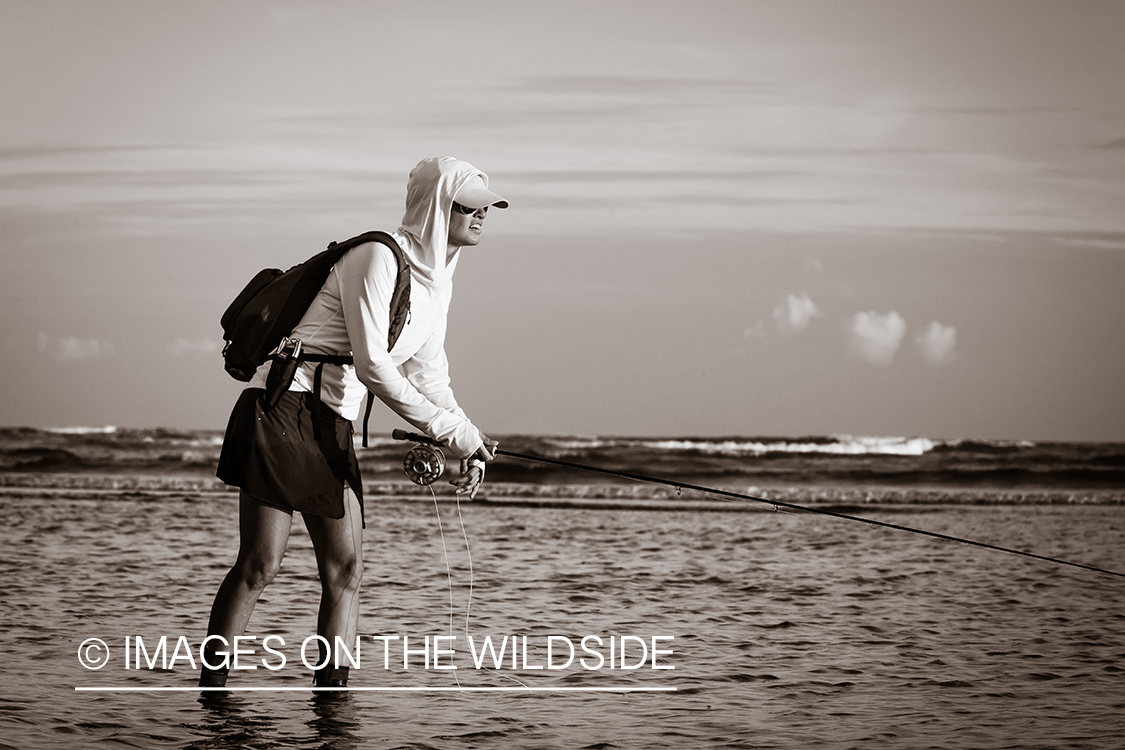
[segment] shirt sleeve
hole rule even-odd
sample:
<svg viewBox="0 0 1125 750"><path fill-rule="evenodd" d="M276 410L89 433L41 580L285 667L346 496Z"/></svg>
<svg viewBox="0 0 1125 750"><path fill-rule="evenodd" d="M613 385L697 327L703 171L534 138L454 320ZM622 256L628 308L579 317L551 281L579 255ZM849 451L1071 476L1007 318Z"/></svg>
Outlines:
<svg viewBox="0 0 1125 750"><path fill-rule="evenodd" d="M390 305L398 264L391 250L378 243L369 243L350 250L336 265L344 318L352 348L356 376L371 392L411 425L448 447L459 458L467 457L476 451L483 442L478 431L457 407L451 393L437 397L441 404L430 399L399 371L387 350ZM444 342L444 318L439 327ZM446 373L444 389L448 390L448 377ZM444 362L444 350L442 345L440 361Z"/></svg>
<svg viewBox="0 0 1125 750"><path fill-rule="evenodd" d="M464 418L464 411L459 407L452 390L444 344L446 329L446 317L443 315L439 325L416 354L402 365L403 372L409 381L432 403Z"/></svg>

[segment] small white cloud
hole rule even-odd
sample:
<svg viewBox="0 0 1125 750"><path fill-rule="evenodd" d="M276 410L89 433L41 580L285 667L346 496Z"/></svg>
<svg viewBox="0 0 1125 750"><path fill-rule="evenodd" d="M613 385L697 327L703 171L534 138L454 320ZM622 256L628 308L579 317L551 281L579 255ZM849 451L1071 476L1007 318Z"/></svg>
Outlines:
<svg viewBox="0 0 1125 750"><path fill-rule="evenodd" d="M112 356L115 352L115 348L112 343L98 339L92 339L84 340L77 337L67 337L55 338L40 332L37 345L38 350L50 356L57 361L80 361Z"/></svg>
<svg viewBox="0 0 1125 750"><path fill-rule="evenodd" d="M805 260L804 267L804 271L812 273L823 273L824 269L823 263L819 259L812 258Z"/></svg>
<svg viewBox="0 0 1125 750"><path fill-rule="evenodd" d="M869 363L885 366L891 363L904 338L907 327L903 318L895 310L884 314L869 311L857 313L852 321L852 346L859 356Z"/></svg>
<svg viewBox="0 0 1125 750"><path fill-rule="evenodd" d="M915 337L915 342L924 356L931 364L938 365L944 364L955 358L956 330L953 326L945 326L934 320L924 331Z"/></svg>
<svg viewBox="0 0 1125 750"><path fill-rule="evenodd" d="M754 326L745 328L743 332L743 339L746 340L759 338L765 340L768 338L763 321L759 320Z"/></svg>
<svg viewBox="0 0 1125 750"><path fill-rule="evenodd" d="M184 338L180 338L167 346L165 350L178 357L191 356L197 356L213 354L221 351L222 347L219 341L204 338L197 341L190 341Z"/></svg>
<svg viewBox="0 0 1125 750"><path fill-rule="evenodd" d="M774 309L773 316L780 330L794 332L804 330L808 328L813 318L820 317L822 313L807 295L798 296L789 294L785 303Z"/></svg>

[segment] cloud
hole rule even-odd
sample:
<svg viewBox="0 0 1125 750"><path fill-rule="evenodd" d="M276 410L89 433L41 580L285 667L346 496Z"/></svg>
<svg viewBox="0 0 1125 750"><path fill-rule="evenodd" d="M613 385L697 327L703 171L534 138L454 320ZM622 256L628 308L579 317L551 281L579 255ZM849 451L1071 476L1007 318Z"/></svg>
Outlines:
<svg viewBox="0 0 1125 750"><path fill-rule="evenodd" d="M1103 237L1075 237L1055 236L1051 238L1053 241L1067 246L1097 248L1101 249L1120 250L1125 249L1125 237L1118 235L1106 235Z"/></svg>
<svg viewBox="0 0 1125 750"><path fill-rule="evenodd" d="M884 314L869 311L857 313L854 317L852 324L852 340L853 348L860 357L871 364L885 366L891 363L905 335L907 327L903 318L895 310Z"/></svg>
<svg viewBox="0 0 1125 750"><path fill-rule="evenodd" d="M604 97L614 101L631 100L637 103L662 103L707 100L718 98L744 101L750 97L774 97L784 93L788 87L769 80L689 77L650 75L644 76L601 74L597 75L561 75L529 76L518 82L517 87L526 92L539 96L554 94L579 97L591 100L597 97Z"/></svg>
<svg viewBox="0 0 1125 750"><path fill-rule="evenodd" d="M925 331L915 336L915 342L927 361L934 365L942 365L955 358L956 330L953 326L945 326L937 321L932 321Z"/></svg>
<svg viewBox="0 0 1125 750"><path fill-rule="evenodd" d="M112 343L98 339L83 340L76 337L67 337L55 338L40 332L37 347L39 351L45 353L57 361L78 361L102 358L112 356L116 350Z"/></svg>
<svg viewBox="0 0 1125 750"><path fill-rule="evenodd" d="M746 327L743 332L743 339L746 340L755 339L768 340L768 336L765 329L765 323L759 319L753 327Z"/></svg>
<svg viewBox="0 0 1125 750"><path fill-rule="evenodd" d="M780 330L795 332L804 330L808 328L813 318L820 317L822 313L807 295L798 296L794 295L789 295L786 302L774 309L773 316Z"/></svg>
<svg viewBox="0 0 1125 750"><path fill-rule="evenodd" d="M221 343L215 340L203 338L198 341L190 341L184 338L180 338L166 346L166 350L177 357L210 355L221 351L222 347Z"/></svg>

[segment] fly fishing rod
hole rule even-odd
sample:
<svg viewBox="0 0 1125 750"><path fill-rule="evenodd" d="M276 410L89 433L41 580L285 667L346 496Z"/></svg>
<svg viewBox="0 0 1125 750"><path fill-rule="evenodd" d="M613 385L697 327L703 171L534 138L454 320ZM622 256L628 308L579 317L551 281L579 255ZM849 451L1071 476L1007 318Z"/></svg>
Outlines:
<svg viewBox="0 0 1125 750"><path fill-rule="evenodd" d="M685 489L739 501L750 501L793 510L827 516L917 534L1053 563L1070 566L1104 574L1125 578L1125 573L1108 570L1097 567L939 533L813 507L762 498L740 493L592 466L539 456L497 449L494 454L535 462L599 473L640 482L659 484L674 487L678 491ZM435 456L411 450L404 467L410 477L420 484L428 484L436 480L444 469L444 458L439 450ZM397 429L392 432L392 438L438 448L441 444L429 437Z"/></svg>

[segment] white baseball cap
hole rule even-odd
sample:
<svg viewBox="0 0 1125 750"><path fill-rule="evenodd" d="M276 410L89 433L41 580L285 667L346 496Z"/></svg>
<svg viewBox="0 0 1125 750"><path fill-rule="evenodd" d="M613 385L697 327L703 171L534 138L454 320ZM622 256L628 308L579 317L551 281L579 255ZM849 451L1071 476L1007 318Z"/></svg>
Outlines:
<svg viewBox="0 0 1125 750"><path fill-rule="evenodd" d="M458 191L454 198L455 202L467 207L477 209L492 206L499 208L507 208L509 204L507 200L488 189L485 179L479 174L474 174Z"/></svg>

